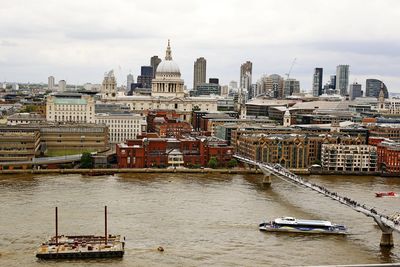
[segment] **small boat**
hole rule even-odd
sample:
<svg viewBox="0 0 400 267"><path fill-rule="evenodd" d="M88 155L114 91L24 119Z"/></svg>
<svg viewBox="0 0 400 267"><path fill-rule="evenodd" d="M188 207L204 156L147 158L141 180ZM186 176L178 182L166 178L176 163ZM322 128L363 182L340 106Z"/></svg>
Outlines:
<svg viewBox="0 0 400 267"><path fill-rule="evenodd" d="M395 192L391 191L389 192L377 192L375 193L376 197L397 197L397 193Z"/></svg>
<svg viewBox="0 0 400 267"><path fill-rule="evenodd" d="M329 234L347 234L347 230L345 226L331 223L330 221L318 220L311 220L297 219L293 217L280 217L272 221L266 222L262 222L259 226L259 230L263 231L272 232L281 232L304 233Z"/></svg>

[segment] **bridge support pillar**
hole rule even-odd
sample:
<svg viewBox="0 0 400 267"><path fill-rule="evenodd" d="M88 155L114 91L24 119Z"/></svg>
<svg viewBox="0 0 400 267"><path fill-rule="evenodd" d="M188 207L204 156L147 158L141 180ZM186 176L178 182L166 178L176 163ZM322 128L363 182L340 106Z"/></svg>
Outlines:
<svg viewBox="0 0 400 267"><path fill-rule="evenodd" d="M263 177L262 184L266 186L270 186L271 184L271 175L264 175Z"/></svg>
<svg viewBox="0 0 400 267"><path fill-rule="evenodd" d="M382 232L382 234L380 244L381 247L393 247L394 245L393 241L393 237L392 232Z"/></svg>

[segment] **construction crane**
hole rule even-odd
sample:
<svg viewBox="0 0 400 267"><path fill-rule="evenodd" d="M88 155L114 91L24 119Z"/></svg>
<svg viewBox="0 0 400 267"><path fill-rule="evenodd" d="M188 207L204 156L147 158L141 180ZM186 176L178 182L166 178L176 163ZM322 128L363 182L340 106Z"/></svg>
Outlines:
<svg viewBox="0 0 400 267"><path fill-rule="evenodd" d="M290 69L289 69L288 73L285 73L285 74L287 77L288 80L289 78L294 65L296 62L297 58L294 58L291 65Z"/></svg>

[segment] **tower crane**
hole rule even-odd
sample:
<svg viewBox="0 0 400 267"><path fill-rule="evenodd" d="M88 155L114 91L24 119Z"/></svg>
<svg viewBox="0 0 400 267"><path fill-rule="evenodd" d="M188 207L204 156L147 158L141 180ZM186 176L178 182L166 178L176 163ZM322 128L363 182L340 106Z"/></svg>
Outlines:
<svg viewBox="0 0 400 267"><path fill-rule="evenodd" d="M287 77L288 80L289 78L294 65L296 62L297 58L294 58L291 65L289 70L287 74L286 72L285 74Z"/></svg>

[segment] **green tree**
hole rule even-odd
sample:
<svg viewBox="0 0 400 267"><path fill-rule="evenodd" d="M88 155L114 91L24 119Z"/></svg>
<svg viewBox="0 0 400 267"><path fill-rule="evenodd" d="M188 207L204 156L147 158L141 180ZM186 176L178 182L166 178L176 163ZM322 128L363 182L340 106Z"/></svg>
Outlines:
<svg viewBox="0 0 400 267"><path fill-rule="evenodd" d="M314 164L321 165L321 161L317 159L315 160L314 160L312 164Z"/></svg>
<svg viewBox="0 0 400 267"><path fill-rule="evenodd" d="M218 162L216 158L215 157L211 157L208 163L208 167L213 168L213 169L217 167L218 166Z"/></svg>
<svg viewBox="0 0 400 267"><path fill-rule="evenodd" d="M236 159L231 159L227 164L228 168L233 168L237 166L238 164L238 163Z"/></svg>
<svg viewBox="0 0 400 267"><path fill-rule="evenodd" d="M81 162L80 167L83 168L92 168L93 166L93 160L92 156L90 152L83 152L81 158Z"/></svg>
<svg viewBox="0 0 400 267"><path fill-rule="evenodd" d="M21 112L26 113L36 112L37 111L37 107L33 105L28 105L24 106L22 110L21 111Z"/></svg>

